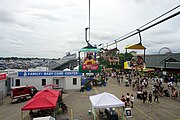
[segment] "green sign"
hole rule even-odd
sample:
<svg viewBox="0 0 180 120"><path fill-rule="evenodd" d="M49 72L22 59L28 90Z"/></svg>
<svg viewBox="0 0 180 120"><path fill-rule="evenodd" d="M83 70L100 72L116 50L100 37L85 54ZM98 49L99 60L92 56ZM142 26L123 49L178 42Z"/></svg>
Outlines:
<svg viewBox="0 0 180 120"><path fill-rule="evenodd" d="M79 73L100 73L102 68L100 65L92 65L86 66L83 64L84 65L80 65L79 68Z"/></svg>
<svg viewBox="0 0 180 120"><path fill-rule="evenodd" d="M96 48L83 48L79 51L82 52L100 52L100 50Z"/></svg>

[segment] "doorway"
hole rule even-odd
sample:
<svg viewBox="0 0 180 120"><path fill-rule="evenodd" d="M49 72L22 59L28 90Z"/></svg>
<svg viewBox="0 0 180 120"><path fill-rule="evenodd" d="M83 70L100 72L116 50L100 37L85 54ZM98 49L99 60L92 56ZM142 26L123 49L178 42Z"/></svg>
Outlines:
<svg viewBox="0 0 180 120"><path fill-rule="evenodd" d="M60 78L53 78L53 84L59 85L57 86L60 88L64 88L64 78L62 77Z"/></svg>

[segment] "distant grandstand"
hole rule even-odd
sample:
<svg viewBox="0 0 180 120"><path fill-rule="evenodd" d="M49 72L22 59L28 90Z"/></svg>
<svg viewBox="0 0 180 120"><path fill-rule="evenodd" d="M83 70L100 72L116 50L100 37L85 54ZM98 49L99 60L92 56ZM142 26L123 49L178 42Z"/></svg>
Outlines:
<svg viewBox="0 0 180 120"><path fill-rule="evenodd" d="M61 59L60 59L57 61L55 61L57 62L52 64L54 65L50 65L50 69L53 70L62 70L66 68L72 69L77 66L78 62L77 60L78 60L76 53L74 54L68 54Z"/></svg>

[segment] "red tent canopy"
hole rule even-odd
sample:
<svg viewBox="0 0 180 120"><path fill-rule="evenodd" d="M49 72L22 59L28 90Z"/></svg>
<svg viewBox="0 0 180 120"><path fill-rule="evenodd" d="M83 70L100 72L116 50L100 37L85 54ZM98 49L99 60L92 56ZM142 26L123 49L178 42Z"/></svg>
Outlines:
<svg viewBox="0 0 180 120"><path fill-rule="evenodd" d="M39 92L29 101L21 108L22 112L24 110L29 110L44 109L51 109L56 108L56 106L58 101L58 97L60 94L61 96L60 91L54 90L47 89L43 90Z"/></svg>
<svg viewBox="0 0 180 120"><path fill-rule="evenodd" d="M49 84L47 85L43 86L45 87L58 87L58 85L56 84Z"/></svg>
<svg viewBox="0 0 180 120"><path fill-rule="evenodd" d="M54 97L58 96L57 97L60 95L61 96L62 95L60 91L54 90L47 88L43 89L45 90L40 91L37 93L36 94L33 98L38 97L42 97L46 96L50 97L50 96Z"/></svg>

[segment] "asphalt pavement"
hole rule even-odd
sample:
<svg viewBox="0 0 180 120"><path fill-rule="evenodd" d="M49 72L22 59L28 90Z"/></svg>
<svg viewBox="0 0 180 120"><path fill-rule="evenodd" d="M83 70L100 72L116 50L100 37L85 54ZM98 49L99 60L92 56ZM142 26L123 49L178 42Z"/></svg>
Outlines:
<svg viewBox="0 0 180 120"><path fill-rule="evenodd" d="M132 108L132 117L130 118L126 118L125 116L125 120L180 120L180 99L179 101L177 97L176 100L172 99L169 97L159 97L159 103L153 102L151 106L151 104L147 102L145 103L144 104L142 100L137 99L136 95L136 91L132 91L132 87L125 87L125 83L118 84L116 80L116 79L109 78L109 80L106 86L98 87L93 87L92 90L83 92L79 92L79 90L68 90L66 94L63 95L63 102L67 105L68 109L68 113L62 114L57 116L57 120L65 120L66 118L70 120L93 120L93 115L88 112L91 108L92 107L89 98L89 96L104 92L112 93L120 99L122 95L126 95L127 93L134 94L135 98L134 104L134 108ZM0 106L0 120L20 120L21 118L21 109L23 105L25 105L26 102L19 103L15 104L11 104L10 98L9 96L4 99L4 103ZM117 108L116 111L120 119L121 117L122 119L122 108ZM148 85L147 92L152 91L152 83L150 79L149 83L149 87ZM24 112L25 120L29 120L28 113L29 112ZM101 119L98 114L98 110L96 110L97 116L96 115L97 120L101 120Z"/></svg>

